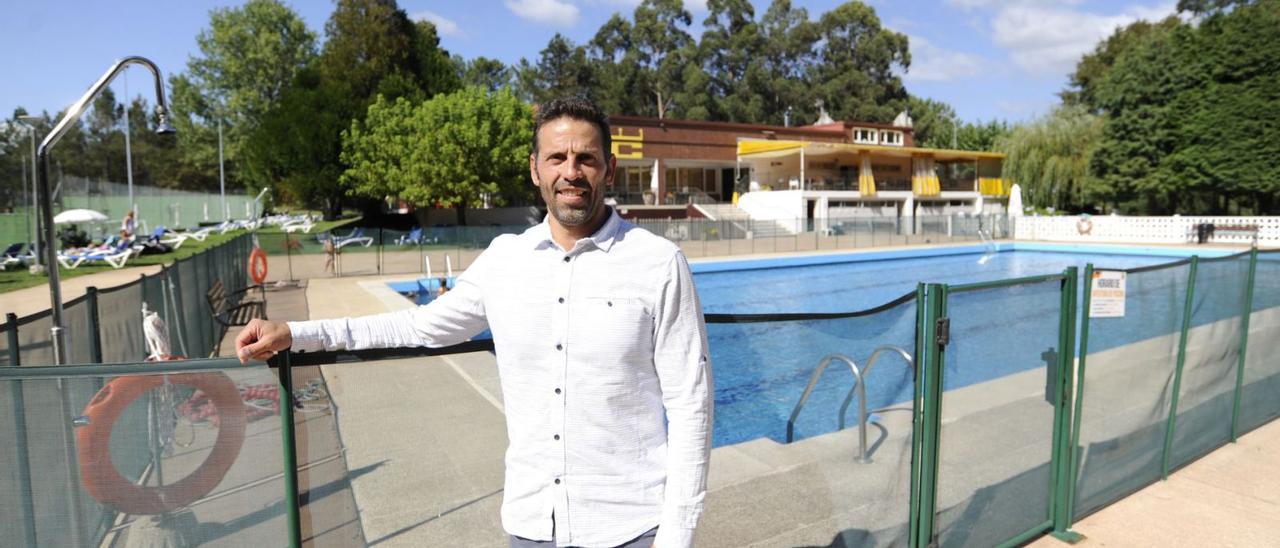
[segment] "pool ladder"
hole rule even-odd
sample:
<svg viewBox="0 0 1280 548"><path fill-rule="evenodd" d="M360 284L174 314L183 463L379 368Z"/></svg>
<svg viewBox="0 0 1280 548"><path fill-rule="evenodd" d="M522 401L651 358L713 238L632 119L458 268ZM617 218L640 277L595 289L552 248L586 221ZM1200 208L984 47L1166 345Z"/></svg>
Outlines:
<svg viewBox="0 0 1280 548"><path fill-rule="evenodd" d="M914 359L904 348L894 345L883 345L874 349L865 366L860 368L853 359L842 354L830 354L821 359L812 374L808 384L788 420L786 441L793 442L795 422L817 382L827 367L832 361L841 361L848 365L856 381L842 403L838 416L838 430L843 430L845 426L845 414L855 394L859 400L859 455L856 460L861 463L871 463L867 450L867 442L866 427L868 419L865 384L865 377L883 353L890 352L901 356L909 367L914 367Z"/></svg>

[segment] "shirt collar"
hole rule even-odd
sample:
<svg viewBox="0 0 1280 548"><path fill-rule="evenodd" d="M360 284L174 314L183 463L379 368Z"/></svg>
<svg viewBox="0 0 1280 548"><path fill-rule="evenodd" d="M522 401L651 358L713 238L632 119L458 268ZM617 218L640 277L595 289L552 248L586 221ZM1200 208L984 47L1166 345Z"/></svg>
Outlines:
<svg viewBox="0 0 1280 548"><path fill-rule="evenodd" d="M606 206L608 210L608 215L605 223L594 233L585 240L604 252L608 252L619 236L622 229L622 219L614 207ZM544 247L555 247L556 245L551 236L548 214L540 224L534 227L531 232L534 237L533 241L535 249L540 249Z"/></svg>

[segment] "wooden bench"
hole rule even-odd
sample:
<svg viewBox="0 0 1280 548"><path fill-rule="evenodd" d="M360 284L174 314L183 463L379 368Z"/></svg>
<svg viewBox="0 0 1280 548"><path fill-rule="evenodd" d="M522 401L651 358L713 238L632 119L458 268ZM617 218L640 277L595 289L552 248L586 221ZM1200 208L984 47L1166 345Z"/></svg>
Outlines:
<svg viewBox="0 0 1280 548"><path fill-rule="evenodd" d="M221 279L216 279L206 294L207 301L213 318L220 327L217 342L222 340L230 326L243 326L253 319L266 319L265 304L265 291L262 285L254 285L241 289L229 292L226 288ZM234 306L228 306L229 298L238 296L242 296ZM259 297L255 300L251 295L251 291L257 291ZM215 344L214 354L216 357L218 350Z"/></svg>

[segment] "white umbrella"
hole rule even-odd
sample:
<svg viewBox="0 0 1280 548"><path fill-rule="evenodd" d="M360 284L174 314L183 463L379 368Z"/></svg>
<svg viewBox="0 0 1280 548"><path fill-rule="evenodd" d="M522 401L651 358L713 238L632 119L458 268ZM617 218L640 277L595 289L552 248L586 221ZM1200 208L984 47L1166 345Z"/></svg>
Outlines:
<svg viewBox="0 0 1280 548"><path fill-rule="evenodd" d="M1008 215L1012 217L1022 216L1024 208L1020 186L1016 183L1011 186L1008 204Z"/></svg>
<svg viewBox="0 0 1280 548"><path fill-rule="evenodd" d="M110 220L107 216L100 212L88 209L73 209L63 211L54 217L54 224L100 222Z"/></svg>

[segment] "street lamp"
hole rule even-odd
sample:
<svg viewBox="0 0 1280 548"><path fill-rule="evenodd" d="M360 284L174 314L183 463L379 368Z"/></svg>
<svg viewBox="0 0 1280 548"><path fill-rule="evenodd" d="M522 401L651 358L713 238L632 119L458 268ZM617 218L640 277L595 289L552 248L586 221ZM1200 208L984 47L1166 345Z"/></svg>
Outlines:
<svg viewBox="0 0 1280 548"><path fill-rule="evenodd" d="M45 240L44 251L49 277L52 321L51 340L55 365L62 365L67 360L63 330L63 308L57 259L49 177L48 155L51 148L76 124L91 101L100 94L125 67L132 64L141 64L150 70L155 80L155 91L157 96L158 134L169 134L175 131L169 124L161 72L154 63L142 57L132 56L116 61L84 95L70 107L41 143L37 151L37 188L40 198L40 212Z"/></svg>
<svg viewBox="0 0 1280 548"><path fill-rule="evenodd" d="M37 159L36 148L36 122L45 122L45 116L20 115L17 120L29 131L31 142L31 163L32 167L31 190L31 218L35 219L34 223L28 222L36 231L28 236L32 238L28 243L36 247L30 251L34 256L33 264L40 265L39 224L36 184Z"/></svg>

